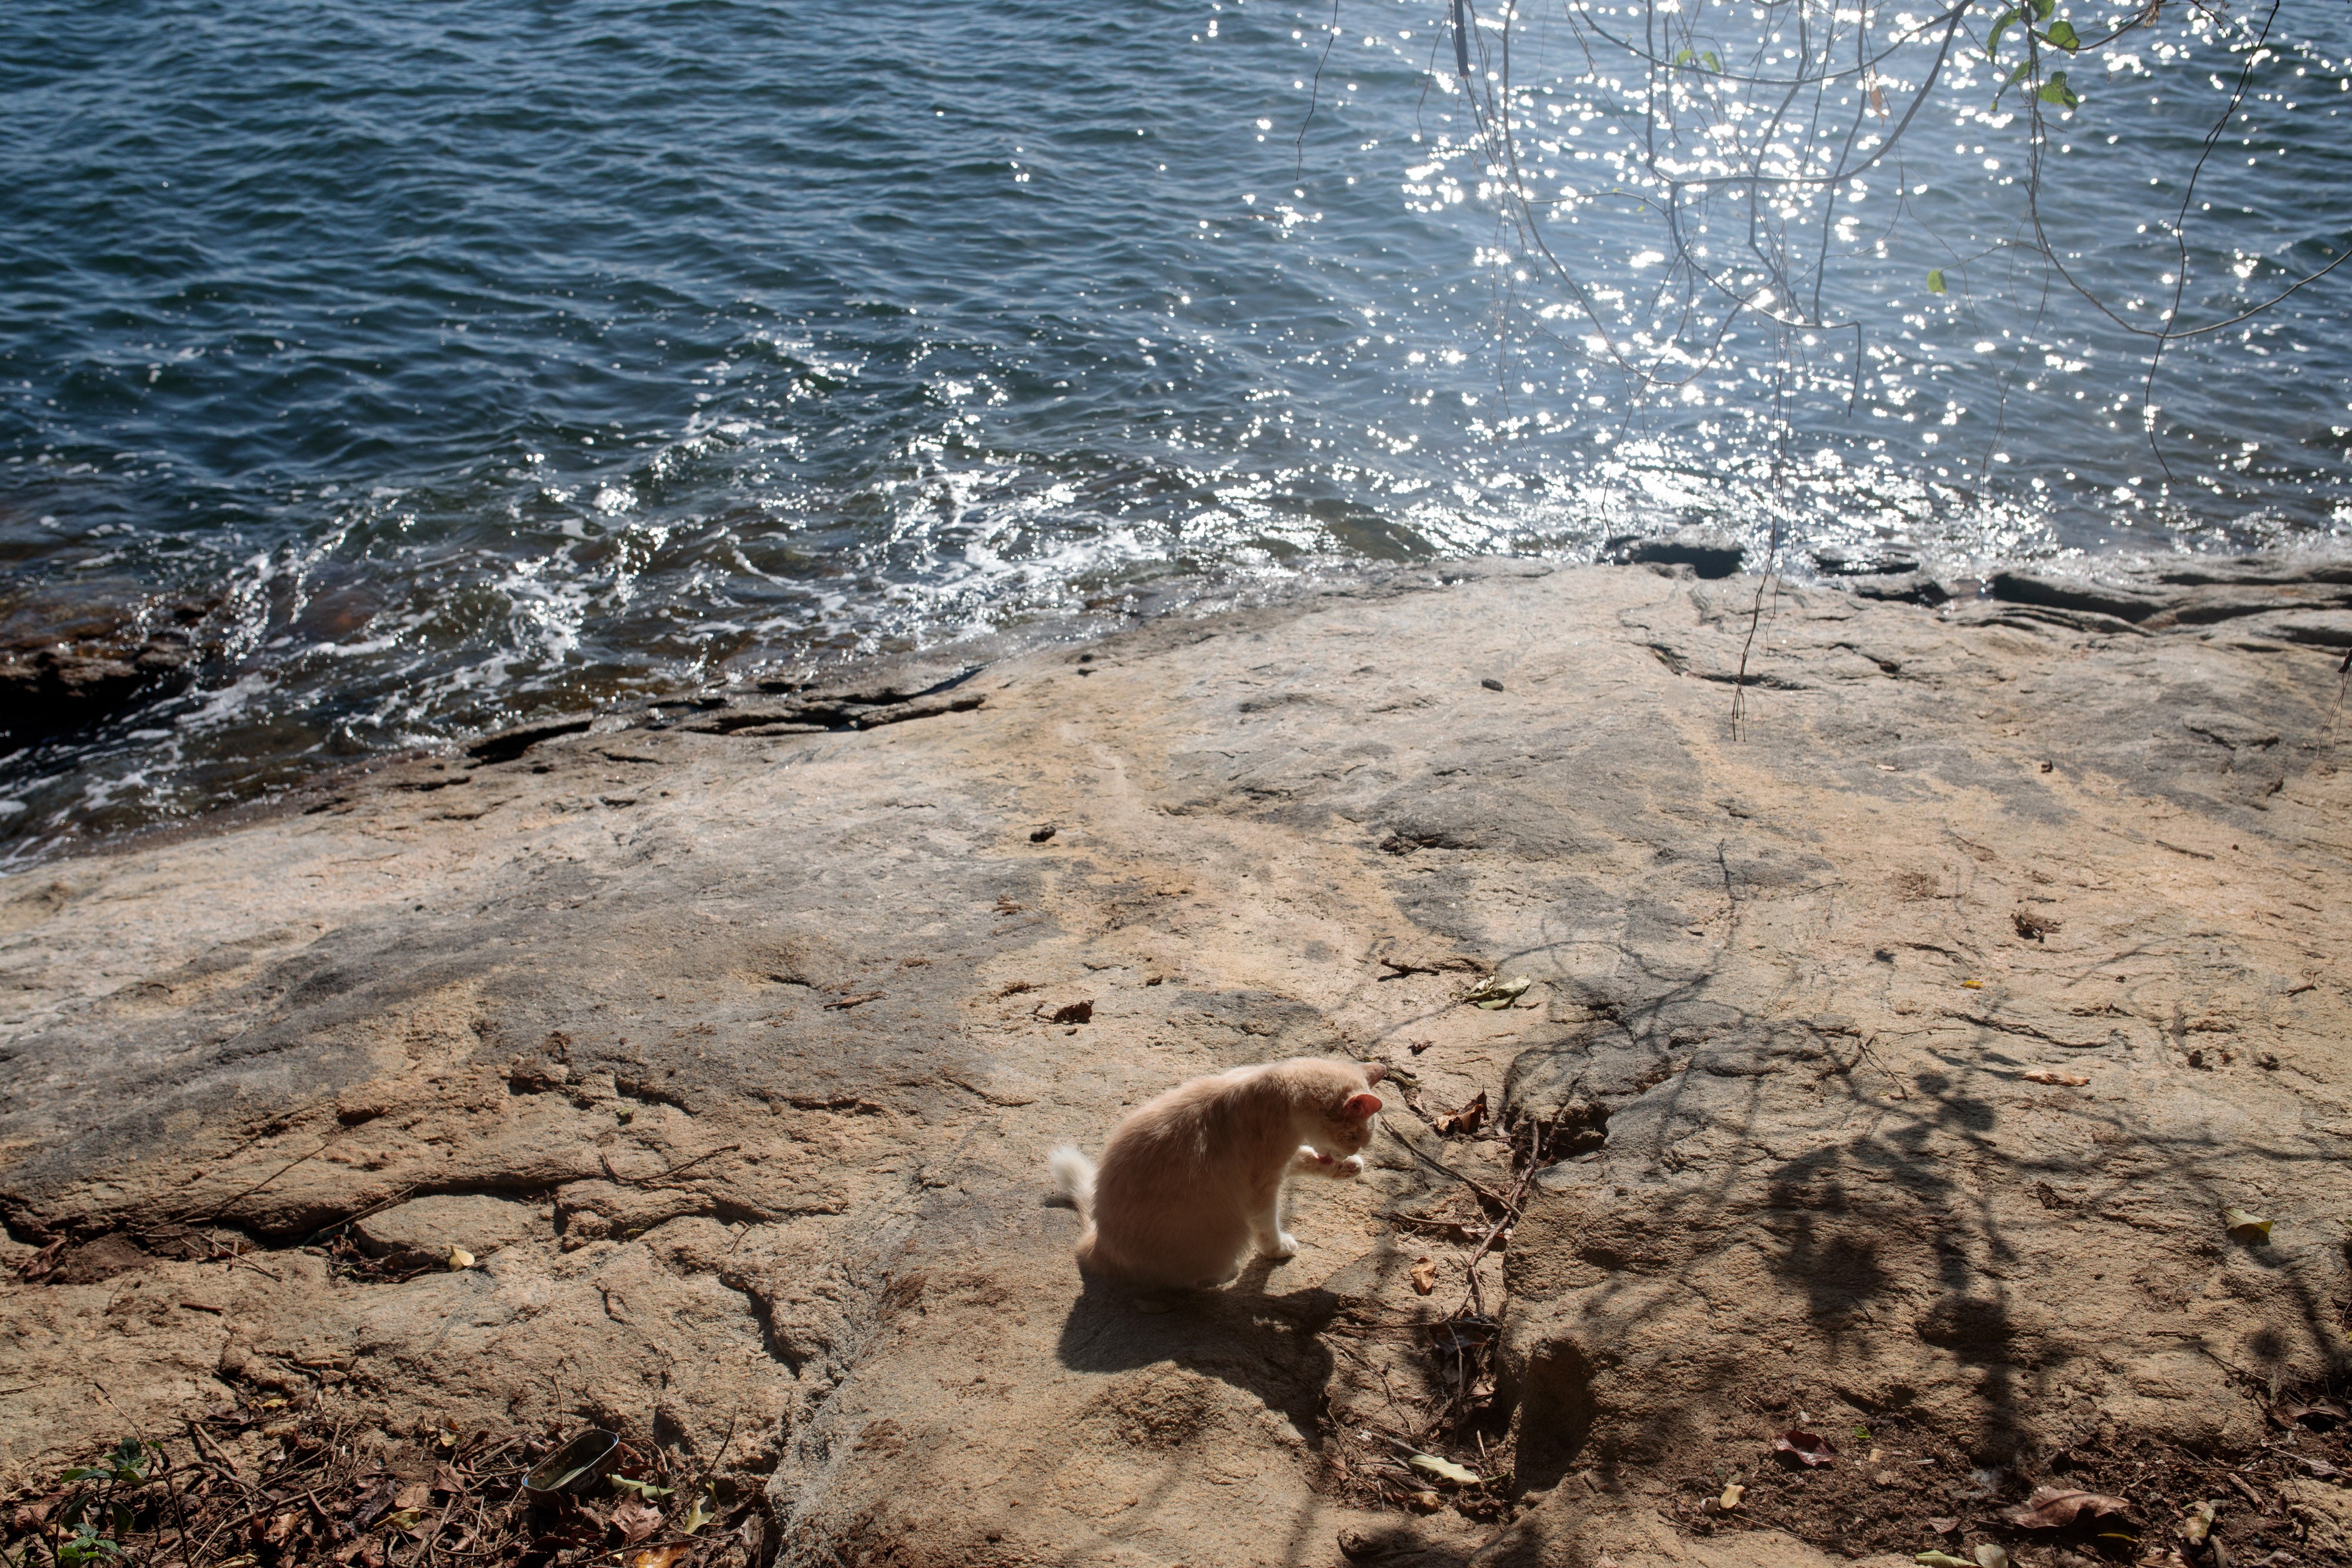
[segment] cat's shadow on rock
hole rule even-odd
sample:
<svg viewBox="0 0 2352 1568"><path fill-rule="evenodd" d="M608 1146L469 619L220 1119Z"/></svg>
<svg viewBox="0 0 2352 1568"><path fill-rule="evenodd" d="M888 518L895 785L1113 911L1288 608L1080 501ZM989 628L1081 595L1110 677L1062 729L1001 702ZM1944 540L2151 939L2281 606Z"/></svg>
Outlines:
<svg viewBox="0 0 2352 1568"><path fill-rule="evenodd" d="M1344 1304L1344 1298L1319 1288L1269 1294L1267 1285L1278 1283L1278 1263L1263 1258L1253 1262L1232 1285L1216 1291L1139 1290L1082 1272L1083 1288L1064 1322L1056 1349L1060 1364L1073 1371L1114 1373L1169 1363L1250 1393L1269 1408L1288 1414L1302 1430L1313 1430L1335 1365L1318 1336Z"/></svg>

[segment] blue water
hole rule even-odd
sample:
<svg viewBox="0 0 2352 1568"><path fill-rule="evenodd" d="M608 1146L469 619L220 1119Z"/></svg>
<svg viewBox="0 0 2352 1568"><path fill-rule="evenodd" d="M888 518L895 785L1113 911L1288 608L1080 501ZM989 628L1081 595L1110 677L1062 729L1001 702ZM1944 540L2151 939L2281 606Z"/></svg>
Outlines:
<svg viewBox="0 0 2352 1568"><path fill-rule="evenodd" d="M201 680L96 729L0 758L0 855L34 853L258 795L322 766L621 695L1013 627L1101 624L1139 603L1362 560L1487 550L1590 556L1608 534L1698 519L1789 547L1892 538L1951 570L1993 556L2233 547L2346 531L2352 267L2239 327L2168 346L2146 415L2147 345L2005 247L2020 235L2024 122L1990 118L1983 63L1949 71L1900 154L1870 173L1821 269L1825 331L1775 334L1750 317L1683 388L1642 390L1624 368L1657 344L1655 221L1622 154L1641 128L1622 89L1593 79L1559 0L1522 8L1512 68L1528 171L1556 210L1547 237L1625 336L1598 346L1492 197L1438 0L1344 0L1338 9L1225 0L627 4L9 0L0 32L0 616L18 632L85 605L200 607ZM2352 246L2351 28L2342 6L2290 0L2199 181L2183 319L2222 319ZM2076 77L2086 90L2046 152L2050 234L2125 320L2170 305L2168 215L2246 57L2188 15Z"/></svg>

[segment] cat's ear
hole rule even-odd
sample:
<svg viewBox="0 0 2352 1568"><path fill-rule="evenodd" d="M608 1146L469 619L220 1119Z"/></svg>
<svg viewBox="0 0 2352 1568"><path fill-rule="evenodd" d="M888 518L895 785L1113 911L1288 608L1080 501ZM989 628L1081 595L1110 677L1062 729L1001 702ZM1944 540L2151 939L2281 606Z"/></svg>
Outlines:
<svg viewBox="0 0 2352 1568"><path fill-rule="evenodd" d="M1366 1092L1359 1092L1349 1096L1340 1108L1342 1117L1350 1120L1368 1119L1382 1108L1382 1103L1378 1096Z"/></svg>
<svg viewBox="0 0 2352 1568"><path fill-rule="evenodd" d="M1374 1062L1362 1064L1365 1080L1368 1085L1379 1083L1386 1076L1388 1069L1385 1064Z"/></svg>

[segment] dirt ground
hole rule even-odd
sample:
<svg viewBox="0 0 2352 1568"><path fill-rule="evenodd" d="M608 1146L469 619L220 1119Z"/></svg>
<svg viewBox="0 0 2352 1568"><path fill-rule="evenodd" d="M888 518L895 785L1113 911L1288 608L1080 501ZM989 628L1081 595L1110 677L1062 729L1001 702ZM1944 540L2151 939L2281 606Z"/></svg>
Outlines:
<svg viewBox="0 0 2352 1568"><path fill-rule="evenodd" d="M80 1568L114 1550L199 1568L629 1561L634 1568L810 1564L1883 1564L1997 1547L2021 1568L2157 1559L2195 1568L2347 1561L2352 1017L2341 955L2352 815L2341 732L2352 565L2303 559L2162 562L2095 583L2016 571L1935 609L1902 581L1815 588L1511 560L1412 569L981 666L908 660L824 691L719 690L332 778L278 807L47 865L0 881L0 1457L18 1493L0 1548L27 1568ZM1399 1087L1364 1181L1299 1195L1300 1255L1210 1296L1136 1296L1079 1277L1042 1157L1185 1076L1304 1052L1382 1061ZM619 1435L622 1483L535 1505L520 1484L557 1439L593 1427ZM68 1485L57 1478L131 1436L159 1445Z"/></svg>

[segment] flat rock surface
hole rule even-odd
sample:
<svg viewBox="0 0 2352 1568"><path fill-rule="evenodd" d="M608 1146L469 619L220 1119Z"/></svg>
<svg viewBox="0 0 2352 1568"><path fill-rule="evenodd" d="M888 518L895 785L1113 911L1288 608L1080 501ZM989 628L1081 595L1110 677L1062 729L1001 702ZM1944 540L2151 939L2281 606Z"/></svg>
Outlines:
<svg viewBox="0 0 2352 1568"><path fill-rule="evenodd" d="M418 1253L446 1258L454 1249L479 1258L522 1241L537 1231L551 1232L552 1209L482 1194L452 1194L413 1198L353 1221L349 1230L367 1249L381 1255Z"/></svg>
<svg viewBox="0 0 2352 1568"><path fill-rule="evenodd" d="M0 1459L44 1466L84 1440L88 1385L159 1428L235 1395L310 1392L387 1429L593 1420L762 1474L782 1562L1773 1563L1921 1550L1919 1517L2101 1444L2254 1444L2271 1392L2346 1374L2352 1018L2340 962L2352 790L2340 770L2340 577L2326 563L2241 563L2221 582L2131 581L1921 605L1667 570L1491 562L1410 570L997 664L967 679L613 715L322 783L279 811L43 866L0 882L0 1208L14 1270L0 1293ZM1310 1051L1387 1061L1402 1089L1362 1182L1301 1194L1298 1256L1209 1296L1143 1299L1079 1278L1075 1214L1048 1203L1043 1154L1194 1073ZM1406 1511L1400 1439L1515 1474L1508 1507ZM1773 1433L1809 1421L1856 1451L1814 1479L1768 1462ZM457 1243L475 1268L383 1266ZM1752 1489L1732 1517L1701 1507L1735 1474ZM2324 1479L2296 1516L2336 1531ZM2228 1229L2227 1207L2268 1218L2268 1239Z"/></svg>

